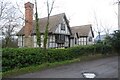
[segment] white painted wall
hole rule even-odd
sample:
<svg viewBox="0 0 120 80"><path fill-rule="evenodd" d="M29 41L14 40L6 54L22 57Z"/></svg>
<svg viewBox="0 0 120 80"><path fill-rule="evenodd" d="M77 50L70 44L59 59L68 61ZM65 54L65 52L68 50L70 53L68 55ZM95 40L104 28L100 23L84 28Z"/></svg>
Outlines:
<svg viewBox="0 0 120 80"><path fill-rule="evenodd" d="M78 45L86 45L86 37L81 37L79 38L78 39Z"/></svg>
<svg viewBox="0 0 120 80"><path fill-rule="evenodd" d="M70 39L70 47L78 46L77 45L76 43L75 45L75 37L77 40L77 36L78 35L74 34L74 38ZM78 43L78 40L77 41Z"/></svg>
<svg viewBox="0 0 120 80"><path fill-rule="evenodd" d="M65 47L68 47L69 45L69 37L67 36L65 36Z"/></svg>
<svg viewBox="0 0 120 80"><path fill-rule="evenodd" d="M92 33L91 31L90 31L88 36L86 40L86 37L79 37L78 39L76 35L74 35L74 39L71 39L70 41L70 45L71 47L79 45L86 45L86 41L87 41L87 45L92 44L94 44ZM89 42L89 38L92 37L92 42ZM77 38L77 44L75 44L75 38Z"/></svg>
<svg viewBox="0 0 120 80"><path fill-rule="evenodd" d="M22 40L22 36L18 36L18 45L19 47L23 47L22 42L23 38Z"/></svg>
<svg viewBox="0 0 120 80"><path fill-rule="evenodd" d="M70 35L70 33L66 23L63 17L63 24L65 24L65 30L61 30L61 23L60 23L55 31L55 33L65 34Z"/></svg>
<svg viewBox="0 0 120 80"><path fill-rule="evenodd" d="M73 47L74 45L74 39L70 39L70 47Z"/></svg>
<svg viewBox="0 0 120 80"><path fill-rule="evenodd" d="M50 48L54 47L58 47L58 45L59 44L55 43L55 35L50 35L49 38L49 43L48 44ZM63 46L68 47L69 45L69 37L67 36L65 36L65 44L64 42ZM53 42L52 40L53 38Z"/></svg>
<svg viewBox="0 0 120 80"><path fill-rule="evenodd" d="M36 35L33 35L33 42L34 42L33 46L35 47L39 47L37 44L37 42ZM41 35L41 47L43 47L43 35Z"/></svg>
<svg viewBox="0 0 120 80"><path fill-rule="evenodd" d="M48 40L49 44L48 42L49 48L56 47L57 47L57 43L55 43L55 35L49 35L49 42Z"/></svg>
<svg viewBox="0 0 120 80"><path fill-rule="evenodd" d="M50 42L54 41L55 43L55 35L51 35L50 34L49 39Z"/></svg>
<svg viewBox="0 0 120 80"><path fill-rule="evenodd" d="M56 47L58 47L58 45L59 44L55 43L55 35L53 35L51 36L50 34L49 39L47 45L47 47L51 48ZM33 36L34 47L38 47L37 43L35 42L37 42L36 37L36 35ZM66 35L65 40L65 44L63 45L68 46L69 46L69 39ZM43 35L41 35L41 40L42 38L41 43L41 47L43 47ZM53 40L52 41L52 39L53 39Z"/></svg>
<svg viewBox="0 0 120 80"><path fill-rule="evenodd" d="M75 33L75 37L73 37L78 39L77 40L77 44L75 44L75 39L71 39L70 42L70 47L76 46L79 45L86 45L86 38L77 38L78 37L77 36ZM54 37L50 36L49 37L49 43L48 42L47 45L49 44L49 45L50 48L54 47L58 47L57 43L51 43L50 43L52 40L52 38L54 42L55 42L55 35L52 36ZM25 37L23 36L18 36L18 46L20 47L24 47L24 39L23 38ZM67 47L65 46L69 46L69 40L68 36L65 36L65 42L64 46ZM37 43L35 42L37 42L36 37L36 35L31 36L33 37L34 46L33 44L34 47L38 47ZM87 39L87 44L93 44L93 38L91 43L90 41L89 43L89 37L92 37L92 33L90 31L89 36ZM41 47L43 47L43 35L41 35L41 40L42 38L41 43ZM83 41L84 39L84 43ZM61 28L60 27L60 29L61 29ZM23 41L23 44L22 42ZM48 46L47 46L47 47L48 47Z"/></svg>
<svg viewBox="0 0 120 80"><path fill-rule="evenodd" d="M87 40L87 44L94 44L93 36L92 36L92 32L90 30ZM89 42L89 38L92 37L92 41L93 42Z"/></svg>

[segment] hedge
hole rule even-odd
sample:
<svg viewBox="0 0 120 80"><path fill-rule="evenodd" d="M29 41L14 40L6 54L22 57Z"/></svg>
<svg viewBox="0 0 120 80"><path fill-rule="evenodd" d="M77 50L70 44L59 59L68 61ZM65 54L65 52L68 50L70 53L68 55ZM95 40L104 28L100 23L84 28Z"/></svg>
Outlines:
<svg viewBox="0 0 120 80"><path fill-rule="evenodd" d="M95 45L81 46L73 47L65 49L47 49L46 53L44 53L44 50L39 48L4 48L2 51L2 70L3 72L14 69L15 68L21 68L33 65L39 65L43 63L50 62L50 63L54 62L65 61L63 60L68 60L80 57L80 56L85 55L100 53L105 53L103 54L110 53L111 51L111 47L109 46L97 44Z"/></svg>

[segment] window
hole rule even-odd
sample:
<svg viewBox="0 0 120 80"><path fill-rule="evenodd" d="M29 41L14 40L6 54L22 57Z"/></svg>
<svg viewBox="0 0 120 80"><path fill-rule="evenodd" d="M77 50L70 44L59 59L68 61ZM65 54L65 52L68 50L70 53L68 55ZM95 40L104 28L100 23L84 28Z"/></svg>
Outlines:
<svg viewBox="0 0 120 80"><path fill-rule="evenodd" d="M65 41L65 36L64 35L60 35L60 40Z"/></svg>
<svg viewBox="0 0 120 80"><path fill-rule="evenodd" d="M61 30L65 30L65 24L61 23Z"/></svg>
<svg viewBox="0 0 120 80"><path fill-rule="evenodd" d="M92 42L92 37L89 37L89 42Z"/></svg>
<svg viewBox="0 0 120 80"><path fill-rule="evenodd" d="M75 44L77 44L77 39L75 37Z"/></svg>
<svg viewBox="0 0 120 80"><path fill-rule="evenodd" d="M65 41L65 35L61 34L59 34L55 36L55 39L56 43L64 43Z"/></svg>
<svg viewBox="0 0 120 80"><path fill-rule="evenodd" d="M18 45L19 47L23 47L23 36L18 36Z"/></svg>

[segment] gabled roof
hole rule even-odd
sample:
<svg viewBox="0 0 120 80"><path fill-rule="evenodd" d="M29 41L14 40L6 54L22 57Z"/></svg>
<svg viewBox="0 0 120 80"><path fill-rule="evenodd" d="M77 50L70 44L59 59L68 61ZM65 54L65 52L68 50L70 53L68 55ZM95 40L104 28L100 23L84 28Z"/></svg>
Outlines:
<svg viewBox="0 0 120 80"><path fill-rule="evenodd" d="M94 37L94 33L93 33L91 24L89 24L87 25L77 26L71 27L72 35L71 37L73 37L75 33L76 35L77 33L78 37L86 36L87 37L88 36L90 31L92 32L92 36Z"/></svg>
<svg viewBox="0 0 120 80"><path fill-rule="evenodd" d="M62 23L63 19L64 18L68 26L68 27L70 31L69 23L66 17L65 13L60 13L62 14L58 14L56 15L50 16L49 20L49 24L48 29L49 33L54 33L56 29L57 28L59 23ZM43 18L40 18L39 20L40 28L40 32L43 33L45 32L45 28L47 23L47 17ZM24 26L18 33L17 35L24 35L24 30L23 32L24 28ZM35 34L36 30L35 32L35 21L33 21L33 26L32 33L30 34Z"/></svg>

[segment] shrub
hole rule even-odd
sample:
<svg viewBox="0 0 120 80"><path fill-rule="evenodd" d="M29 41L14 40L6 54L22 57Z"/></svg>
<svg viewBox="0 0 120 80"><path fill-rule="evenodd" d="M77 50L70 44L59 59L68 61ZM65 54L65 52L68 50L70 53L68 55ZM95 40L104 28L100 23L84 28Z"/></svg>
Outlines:
<svg viewBox="0 0 120 80"><path fill-rule="evenodd" d="M53 62L57 62L61 61L68 60L72 59L77 58L83 55L87 55L95 53L103 53L105 54L111 52L111 47L109 46L104 45L100 44L96 44L94 45L80 46L68 48L66 49L47 49L46 54L45 54L43 49L37 48L5 48L1 51L3 51L2 58L2 68L3 72L6 71L11 70L15 68L21 68L33 65L38 65L48 62L52 63Z"/></svg>
<svg viewBox="0 0 120 80"><path fill-rule="evenodd" d="M8 49L3 49L2 59L3 57L2 61L2 65L3 71L6 71L6 67L10 68L8 69L20 68L28 66L37 64L41 64L45 62L45 58L43 57L45 57L43 53L42 55L43 50L41 49L34 48L34 49L20 48L17 49L9 48L10 49L6 48Z"/></svg>
<svg viewBox="0 0 120 80"><path fill-rule="evenodd" d="M100 53L105 54L112 53L112 47L109 45L104 44L102 43L98 43L94 45L95 53Z"/></svg>
<svg viewBox="0 0 120 80"><path fill-rule="evenodd" d="M113 48L115 51L115 52L120 53L120 30L116 30L118 31L113 31L115 32L111 35L114 35L110 38L108 40L110 44Z"/></svg>

